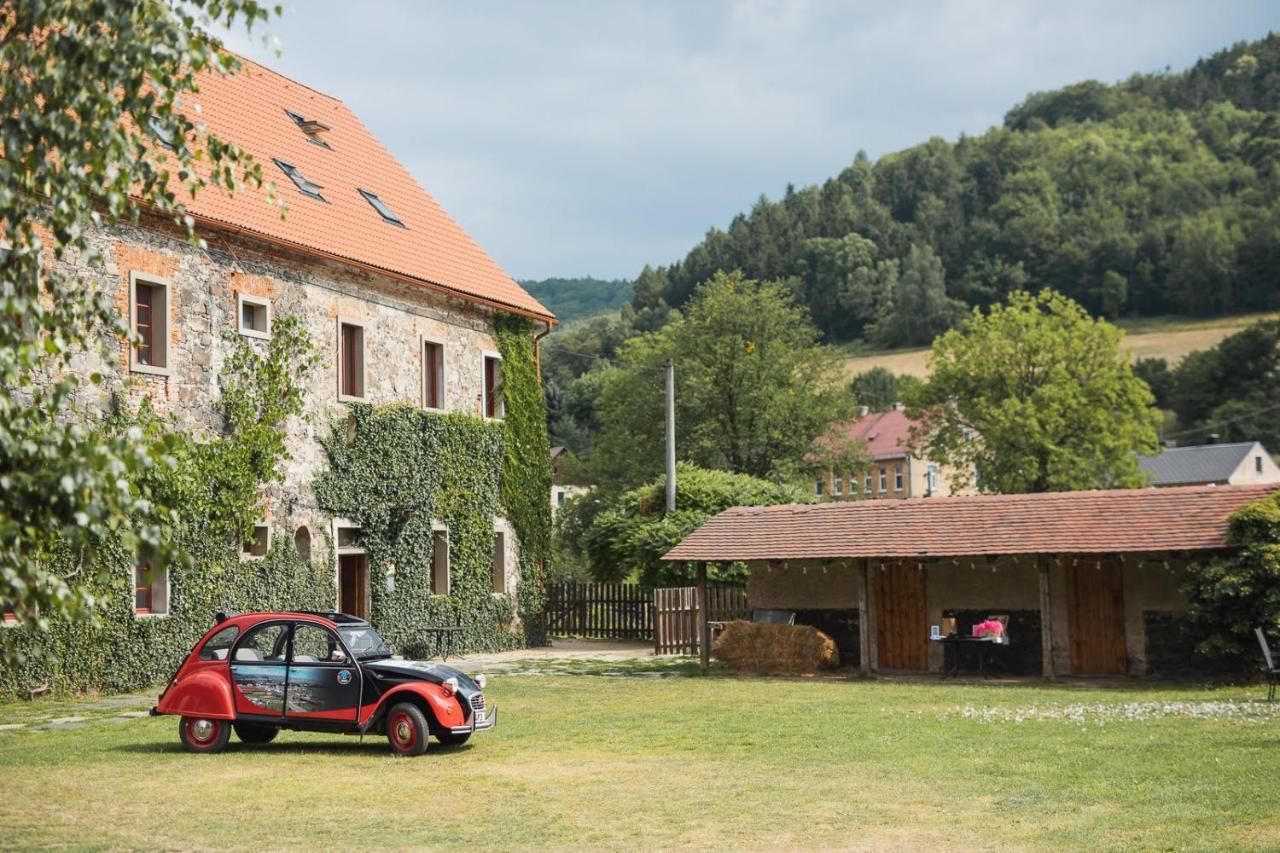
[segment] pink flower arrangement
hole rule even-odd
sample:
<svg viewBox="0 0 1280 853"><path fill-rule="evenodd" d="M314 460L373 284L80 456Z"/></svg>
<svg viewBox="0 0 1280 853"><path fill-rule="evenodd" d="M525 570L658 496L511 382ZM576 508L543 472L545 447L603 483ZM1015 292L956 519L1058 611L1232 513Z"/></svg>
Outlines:
<svg viewBox="0 0 1280 853"><path fill-rule="evenodd" d="M1002 623L996 620L988 619L973 626L973 636L978 637L1000 637L1003 635L1004 627Z"/></svg>

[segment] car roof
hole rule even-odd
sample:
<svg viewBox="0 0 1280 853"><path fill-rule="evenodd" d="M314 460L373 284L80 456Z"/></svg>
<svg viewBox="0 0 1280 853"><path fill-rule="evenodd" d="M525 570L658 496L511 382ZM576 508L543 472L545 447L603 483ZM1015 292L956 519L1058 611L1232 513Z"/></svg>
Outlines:
<svg viewBox="0 0 1280 853"><path fill-rule="evenodd" d="M230 625L243 627L265 621L287 619L317 622L332 627L357 625L362 626L370 624L366 620L356 616L337 612L300 611L271 611L240 613L220 612L215 617L216 627Z"/></svg>

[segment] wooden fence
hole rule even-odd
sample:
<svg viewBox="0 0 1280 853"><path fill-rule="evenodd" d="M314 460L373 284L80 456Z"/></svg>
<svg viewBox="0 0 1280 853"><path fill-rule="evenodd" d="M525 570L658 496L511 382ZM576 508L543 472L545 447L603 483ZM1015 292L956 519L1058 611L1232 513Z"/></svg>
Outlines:
<svg viewBox="0 0 1280 853"><path fill-rule="evenodd" d="M655 654L698 654L700 646L697 587L654 589L654 626ZM707 589L709 621L725 622L750 617L745 587L737 586L712 586Z"/></svg>
<svg viewBox="0 0 1280 853"><path fill-rule="evenodd" d="M653 636L653 599L637 584L574 583L559 583L546 586L547 598L544 610L544 627L549 636L572 636L609 639L650 640Z"/></svg>

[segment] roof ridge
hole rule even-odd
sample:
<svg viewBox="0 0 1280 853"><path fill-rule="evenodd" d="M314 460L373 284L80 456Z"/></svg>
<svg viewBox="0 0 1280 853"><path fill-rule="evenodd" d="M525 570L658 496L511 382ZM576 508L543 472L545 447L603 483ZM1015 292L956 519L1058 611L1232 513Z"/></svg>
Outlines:
<svg viewBox="0 0 1280 853"><path fill-rule="evenodd" d="M281 78L337 103L346 105L342 98L322 91L313 86L258 61L223 46L223 51L231 55L241 62L253 65L266 72ZM237 72L232 71L232 77Z"/></svg>

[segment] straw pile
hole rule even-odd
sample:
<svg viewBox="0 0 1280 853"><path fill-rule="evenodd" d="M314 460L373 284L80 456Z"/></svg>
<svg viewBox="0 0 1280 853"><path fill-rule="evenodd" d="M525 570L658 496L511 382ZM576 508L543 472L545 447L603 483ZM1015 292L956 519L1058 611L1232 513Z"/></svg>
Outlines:
<svg viewBox="0 0 1280 853"><path fill-rule="evenodd" d="M773 624L760 624L743 621L734 621L727 624L713 645L712 652L716 658L725 661L734 673L770 675L807 675L836 667L840 661L836 646L830 637L810 626Z"/></svg>

